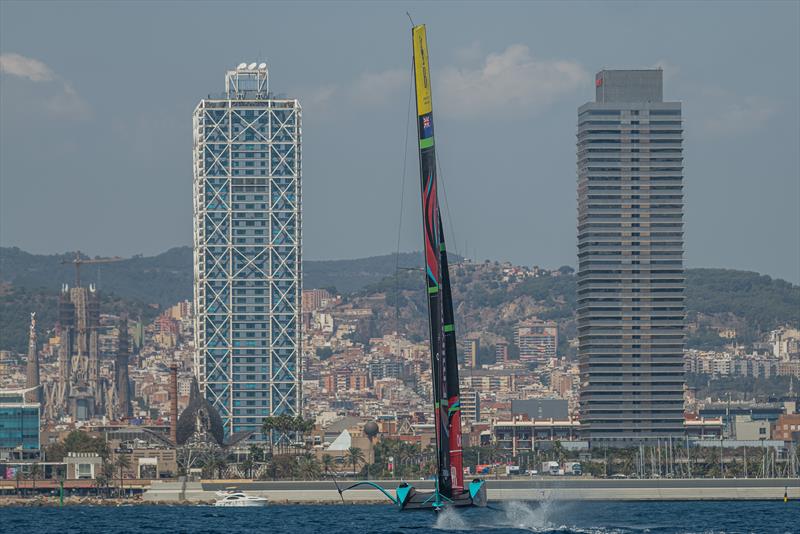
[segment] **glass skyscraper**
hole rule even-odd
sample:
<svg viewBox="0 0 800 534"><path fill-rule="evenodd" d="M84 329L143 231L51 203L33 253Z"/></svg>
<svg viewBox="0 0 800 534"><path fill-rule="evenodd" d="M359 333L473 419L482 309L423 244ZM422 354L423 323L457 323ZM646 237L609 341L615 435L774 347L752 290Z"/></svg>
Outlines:
<svg viewBox="0 0 800 534"><path fill-rule="evenodd" d="M35 388L15 390L0 390L0 460L7 459L34 459L38 457L40 446L40 413L41 405L37 402L26 402L25 397L35 394Z"/></svg>
<svg viewBox="0 0 800 534"><path fill-rule="evenodd" d="M603 70L595 76L596 99L578 108L578 329L581 378L581 425L592 444L624 446L683 435L683 386L684 312L682 119L680 102L663 102L662 70Z"/></svg>
<svg viewBox="0 0 800 534"><path fill-rule="evenodd" d="M301 236L301 108L298 100L276 96L269 92L267 64L242 64L225 75L225 94L201 100L193 114L194 283L196 367L201 389L220 414L226 434L259 429L264 416L299 413L301 398L300 382Z"/></svg>

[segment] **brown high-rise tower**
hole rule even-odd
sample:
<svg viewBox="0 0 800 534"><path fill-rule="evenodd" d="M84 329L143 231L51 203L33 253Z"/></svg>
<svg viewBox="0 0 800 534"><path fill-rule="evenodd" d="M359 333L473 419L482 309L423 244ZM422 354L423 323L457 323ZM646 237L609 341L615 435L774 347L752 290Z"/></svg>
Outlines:
<svg viewBox="0 0 800 534"><path fill-rule="evenodd" d="M26 388L38 388L28 393L25 400L28 402L37 402L41 404L43 399L42 390L40 383L39 362L37 347L36 325L35 312L31 313L31 320L29 336L29 344L27 357L26 378Z"/></svg>
<svg viewBox="0 0 800 534"><path fill-rule="evenodd" d="M128 371L129 357L129 343L128 324L127 317L123 315L118 326L118 349L115 364L115 382L117 405L117 413L120 418L126 418L131 416L132 412L129 377Z"/></svg>

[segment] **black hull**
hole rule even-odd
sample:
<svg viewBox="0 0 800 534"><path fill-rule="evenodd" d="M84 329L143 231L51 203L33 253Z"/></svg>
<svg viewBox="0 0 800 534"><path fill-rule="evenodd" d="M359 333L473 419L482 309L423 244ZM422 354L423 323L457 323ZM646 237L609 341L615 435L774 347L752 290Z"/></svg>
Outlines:
<svg viewBox="0 0 800 534"><path fill-rule="evenodd" d="M401 510L431 510L438 511L445 508L466 507L485 507L487 503L487 497L486 488L483 481L470 483L470 488L450 497L446 497L434 491L419 491L410 486L398 488L398 504Z"/></svg>

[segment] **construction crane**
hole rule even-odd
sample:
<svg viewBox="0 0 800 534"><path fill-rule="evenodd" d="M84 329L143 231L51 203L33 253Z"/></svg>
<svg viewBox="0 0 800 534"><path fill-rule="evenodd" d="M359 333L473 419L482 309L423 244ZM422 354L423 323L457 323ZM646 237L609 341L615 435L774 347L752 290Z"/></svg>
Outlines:
<svg viewBox="0 0 800 534"><path fill-rule="evenodd" d="M75 287L80 287L80 269L81 265L90 264L98 264L111 263L123 261L123 258L117 256L108 258L103 258L89 259L91 258L82 259L80 251L76 251L74 260L62 260L60 264L71 264L75 265L76 272L75 283Z"/></svg>

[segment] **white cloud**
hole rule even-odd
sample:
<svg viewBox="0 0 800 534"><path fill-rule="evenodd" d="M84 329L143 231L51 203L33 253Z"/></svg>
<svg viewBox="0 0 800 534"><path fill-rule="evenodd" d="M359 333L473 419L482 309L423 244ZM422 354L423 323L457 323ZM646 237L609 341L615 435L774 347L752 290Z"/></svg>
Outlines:
<svg viewBox="0 0 800 534"><path fill-rule="evenodd" d="M408 87L410 83L410 71L405 71L398 69L392 69L376 73L364 73L357 79L348 92L350 98L360 104L370 104L375 105L384 103L398 94L402 93L403 89Z"/></svg>
<svg viewBox="0 0 800 534"><path fill-rule="evenodd" d="M541 60L533 56L526 45L511 45L503 53L486 55L480 52L480 43L476 42L456 52L456 63L465 67L450 65L433 72L436 111L452 116L470 118L504 115L508 116L531 115L548 106L563 95L591 82L588 72L578 63L564 60ZM329 108L336 99L347 105L377 107L393 101L404 102L411 85L411 68L363 73L353 81L342 86L329 85L310 90L302 101L321 108Z"/></svg>
<svg viewBox="0 0 800 534"><path fill-rule="evenodd" d="M326 114L344 106L377 107L385 104L401 95L405 87L408 91L410 73L397 69L391 69L379 72L364 72L358 78L342 86L334 84L325 85L301 91L301 104L309 111Z"/></svg>
<svg viewBox="0 0 800 534"><path fill-rule="evenodd" d="M310 108L325 108L327 105L333 98L337 91L337 87L334 85L328 85L310 90L305 97L301 100L301 104Z"/></svg>
<svg viewBox="0 0 800 534"><path fill-rule="evenodd" d="M487 116L531 115L550 105L565 93L573 91L591 81L588 72L578 63L565 60L545 60L534 57L526 45L517 44L509 46L503 53L488 55L481 66L472 68L445 67L437 78L434 72L434 92L438 93L437 104L442 113L458 117L473 118Z"/></svg>
<svg viewBox="0 0 800 534"><path fill-rule="evenodd" d="M0 55L0 73L6 74L27 79L34 82L51 81L55 78L51 69L41 61L14 53L4 53Z"/></svg>
<svg viewBox="0 0 800 534"><path fill-rule="evenodd" d="M87 103L81 98L69 83L63 82L63 90L52 95L49 99L45 101L45 108L51 115L62 118L81 119L88 118L91 114L91 110Z"/></svg>
<svg viewBox="0 0 800 534"><path fill-rule="evenodd" d="M458 62L467 63L479 61L483 58L483 53L481 43L477 40L465 47L458 48L455 52L455 56Z"/></svg>
<svg viewBox="0 0 800 534"><path fill-rule="evenodd" d="M37 97L41 103L41 108L52 117L74 119L83 119L91 116L91 110L89 106L76 91L70 82L60 77L47 65L41 61L14 53L2 53L0 57L0 73L35 82L40 89L42 95Z"/></svg>

